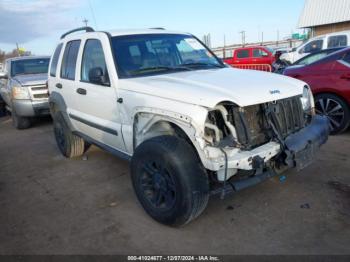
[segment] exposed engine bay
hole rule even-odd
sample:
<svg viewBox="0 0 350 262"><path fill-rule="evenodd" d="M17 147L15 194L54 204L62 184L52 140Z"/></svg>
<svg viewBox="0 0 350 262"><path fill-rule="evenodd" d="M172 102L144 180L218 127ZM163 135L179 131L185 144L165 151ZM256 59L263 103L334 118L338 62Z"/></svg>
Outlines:
<svg viewBox="0 0 350 262"><path fill-rule="evenodd" d="M243 180L230 181L228 188L235 191L243 189L275 175L276 171L281 172L289 168L295 167L299 170L304 168L311 163L315 152L319 147L327 141L329 131L327 128L327 120L323 117L309 114L303 110L301 95L289 98L267 103L250 106L242 108L232 104L220 104L208 113L207 121L205 125L205 140L213 147L217 147L224 153L225 159L225 164L224 168L216 172L219 181L226 183L226 181L236 174L244 174L250 177ZM235 148L239 151L226 150L230 148ZM227 190L226 186L220 190Z"/></svg>
<svg viewBox="0 0 350 262"><path fill-rule="evenodd" d="M306 116L302 107L300 96L293 97L268 103L255 105L242 108L231 104L221 104L216 106L213 110L209 112L205 128L205 138L208 143L220 147L230 146L231 147L237 147L248 150L254 149L254 148L277 138L284 139L289 135L305 127L310 117Z"/></svg>

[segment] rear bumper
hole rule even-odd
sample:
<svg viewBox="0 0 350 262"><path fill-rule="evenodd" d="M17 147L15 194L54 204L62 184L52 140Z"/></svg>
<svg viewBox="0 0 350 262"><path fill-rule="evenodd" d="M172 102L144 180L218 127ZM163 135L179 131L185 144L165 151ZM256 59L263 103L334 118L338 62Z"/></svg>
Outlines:
<svg viewBox="0 0 350 262"><path fill-rule="evenodd" d="M49 115L49 107L48 100L41 100L37 101L27 100L13 100L12 103L14 109L17 115L25 117L29 117L40 116Z"/></svg>

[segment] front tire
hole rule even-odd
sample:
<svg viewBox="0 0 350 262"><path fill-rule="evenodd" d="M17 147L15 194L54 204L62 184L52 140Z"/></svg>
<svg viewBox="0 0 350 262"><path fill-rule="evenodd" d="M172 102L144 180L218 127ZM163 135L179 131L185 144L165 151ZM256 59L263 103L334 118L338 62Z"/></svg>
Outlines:
<svg viewBox="0 0 350 262"><path fill-rule="evenodd" d="M27 117L18 116L13 108L11 114L13 126L17 129L26 129L30 127L31 126L31 122L29 118Z"/></svg>
<svg viewBox="0 0 350 262"><path fill-rule="evenodd" d="M349 127L350 121L350 117L349 106L339 97L335 95L331 94L320 94L315 97L315 103L316 113L325 116L329 119L330 123L330 130L331 135L339 134L345 131Z"/></svg>
<svg viewBox="0 0 350 262"><path fill-rule="evenodd" d="M75 135L70 131L65 122L61 114L57 112L53 118L54 133L57 145L60 151L64 156L68 158L72 158L80 156L84 154L86 147L85 148L85 143L83 139Z"/></svg>
<svg viewBox="0 0 350 262"><path fill-rule="evenodd" d="M204 210L208 202L209 196L209 187L208 178L206 172L194 150L185 140L174 136L161 136L147 140L137 147L131 161L131 176L134 189L141 204L147 213L155 220L163 224L173 226L180 226L188 223L200 215Z"/></svg>

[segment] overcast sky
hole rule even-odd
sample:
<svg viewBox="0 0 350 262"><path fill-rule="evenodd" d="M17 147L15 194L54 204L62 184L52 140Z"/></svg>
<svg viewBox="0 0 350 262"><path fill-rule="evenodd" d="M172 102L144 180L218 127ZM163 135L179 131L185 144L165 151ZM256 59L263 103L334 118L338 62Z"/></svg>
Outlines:
<svg viewBox="0 0 350 262"><path fill-rule="evenodd" d="M82 20L87 17L89 25L101 30L124 28L138 28L161 27L178 31L190 32L201 38L205 34L210 33L213 47L223 45L223 35L226 34L226 44L241 43L239 31L246 30L247 42L260 41L262 31L266 40L277 40L277 31L279 31L280 39L297 29L297 23L304 4L304 0L178 0L174 1L162 0L0 0L0 49L7 51L14 49L16 44L39 55L51 54L56 45L60 35L66 31L83 25Z"/></svg>

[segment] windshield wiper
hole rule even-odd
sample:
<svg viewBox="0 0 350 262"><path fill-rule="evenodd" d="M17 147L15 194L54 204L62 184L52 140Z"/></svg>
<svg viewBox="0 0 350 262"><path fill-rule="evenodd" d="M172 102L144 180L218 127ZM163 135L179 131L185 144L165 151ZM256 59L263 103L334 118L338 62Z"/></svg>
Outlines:
<svg viewBox="0 0 350 262"><path fill-rule="evenodd" d="M222 65L218 64L211 63L199 62L195 62L191 63L188 63L180 65L185 67L198 66L210 66L218 68L225 68Z"/></svg>
<svg viewBox="0 0 350 262"><path fill-rule="evenodd" d="M169 71L176 71L181 70L179 71L188 70L192 70L192 69L185 67L177 67L161 66L157 66L155 67L149 67L136 70L132 71L133 74L144 73L150 71L156 71L160 70Z"/></svg>

